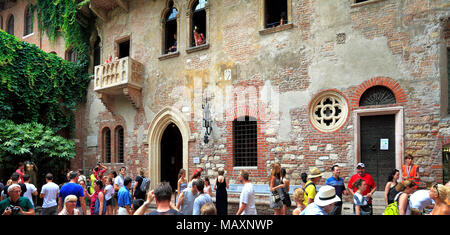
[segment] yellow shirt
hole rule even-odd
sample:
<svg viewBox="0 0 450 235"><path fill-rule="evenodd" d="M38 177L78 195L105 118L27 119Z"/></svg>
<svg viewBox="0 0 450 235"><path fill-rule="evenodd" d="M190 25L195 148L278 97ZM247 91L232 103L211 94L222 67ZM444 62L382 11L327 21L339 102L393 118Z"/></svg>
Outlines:
<svg viewBox="0 0 450 235"><path fill-rule="evenodd" d="M316 189L314 184L312 184L308 185L308 184L313 182L311 181L309 181L304 184L309 186L307 186L304 191L305 191L303 204L306 206L308 205L308 200L309 198L314 199L314 198L316 195Z"/></svg>

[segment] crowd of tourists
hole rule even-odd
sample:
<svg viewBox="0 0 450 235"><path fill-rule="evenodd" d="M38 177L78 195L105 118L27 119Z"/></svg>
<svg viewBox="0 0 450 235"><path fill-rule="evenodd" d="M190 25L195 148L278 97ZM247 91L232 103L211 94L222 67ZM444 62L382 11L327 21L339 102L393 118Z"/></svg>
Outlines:
<svg viewBox="0 0 450 235"><path fill-rule="evenodd" d="M67 174L67 182L58 186L54 181L54 176L49 172L45 177L45 182L40 191L30 180L31 176L25 171L23 163L19 164L17 171L13 173L6 185L1 184L0 215L36 215L37 197L43 200L39 214L44 215L225 215L229 214L228 201L229 179L225 175L224 169L220 169L212 184L209 176L202 176L203 168L197 168L187 180L184 168L179 171L176 191L166 182L158 183L154 189L150 189L150 181L142 171L133 179L127 175L127 168L121 167L118 174L114 171L108 171L108 167L98 162L88 179L81 170L71 171ZM372 176L365 172L365 163L357 163L356 172L346 185L341 175L341 166L333 165L330 170L333 175L325 180L325 184L321 185L323 173L316 167L312 167L309 172L301 175L303 185L296 187L290 196L290 181L287 177L287 171L278 163L274 163L268 179L270 194L270 207L276 215L342 215L344 197L352 198L354 215L373 215L372 199L377 187ZM418 190L420 179L418 166L412 163L413 156L407 155L401 172L394 168L387 181L384 192L385 215L450 215L450 181L446 184L433 184L430 188ZM255 191L248 171L242 170L239 175L239 181L242 185L238 209L231 214L239 215L257 215ZM152 205L155 200L156 210ZM293 206L292 212L287 211Z"/></svg>

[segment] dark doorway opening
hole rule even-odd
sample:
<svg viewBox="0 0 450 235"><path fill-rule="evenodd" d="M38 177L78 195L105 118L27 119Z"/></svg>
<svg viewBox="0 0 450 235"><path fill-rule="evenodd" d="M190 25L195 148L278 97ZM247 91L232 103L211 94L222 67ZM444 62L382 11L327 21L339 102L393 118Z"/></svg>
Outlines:
<svg viewBox="0 0 450 235"><path fill-rule="evenodd" d="M179 170L182 168L182 148L183 150L182 142L182 138L181 133L177 126L172 122L166 129L163 134L161 141L161 182L165 181L170 183L170 184L174 192L177 188L177 178Z"/></svg>
<svg viewBox="0 0 450 235"><path fill-rule="evenodd" d="M97 66L101 64L101 51L100 44L101 40L100 37L97 36L96 43L95 41L94 48L94 66Z"/></svg>
<svg viewBox="0 0 450 235"><path fill-rule="evenodd" d="M124 41L120 43L119 44L119 59L121 58L128 57L130 53L130 40L125 40L127 41Z"/></svg>
<svg viewBox="0 0 450 235"><path fill-rule="evenodd" d="M395 115L381 115L379 116L362 116L360 124L360 135L361 157L361 161L365 164L366 168L365 172L371 175L377 185L377 191L383 190L389 175L395 167L395 153L396 149L395 142Z"/></svg>

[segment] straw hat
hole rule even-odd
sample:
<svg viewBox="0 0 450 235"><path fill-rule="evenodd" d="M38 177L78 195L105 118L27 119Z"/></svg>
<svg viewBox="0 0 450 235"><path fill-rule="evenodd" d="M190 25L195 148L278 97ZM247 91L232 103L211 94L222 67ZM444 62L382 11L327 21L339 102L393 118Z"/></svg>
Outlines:
<svg viewBox="0 0 450 235"><path fill-rule="evenodd" d="M310 172L308 176L308 179L312 178L321 177L323 175L319 169L315 167L314 167L310 169Z"/></svg>
<svg viewBox="0 0 450 235"><path fill-rule="evenodd" d="M327 186L322 186L317 194L314 199L314 203L319 206L323 207L331 204L337 202L341 201L341 200L336 194L335 189L333 186L325 185Z"/></svg>

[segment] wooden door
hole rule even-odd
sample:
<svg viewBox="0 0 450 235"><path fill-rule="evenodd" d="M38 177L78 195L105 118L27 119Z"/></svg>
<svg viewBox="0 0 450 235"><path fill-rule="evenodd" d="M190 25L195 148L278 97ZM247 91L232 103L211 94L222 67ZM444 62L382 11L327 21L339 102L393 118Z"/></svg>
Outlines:
<svg viewBox="0 0 450 235"><path fill-rule="evenodd" d="M360 123L360 133L361 161L366 165L366 172L373 176L378 191L382 191L387 181L388 176L395 167L395 115L381 115L379 116L362 116Z"/></svg>

